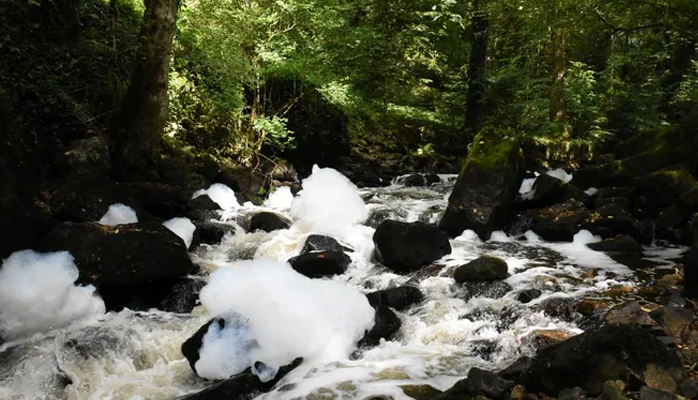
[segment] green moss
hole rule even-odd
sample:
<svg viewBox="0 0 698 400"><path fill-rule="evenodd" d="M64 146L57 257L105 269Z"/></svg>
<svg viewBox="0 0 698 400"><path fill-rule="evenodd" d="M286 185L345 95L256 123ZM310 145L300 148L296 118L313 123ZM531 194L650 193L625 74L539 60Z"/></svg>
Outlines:
<svg viewBox="0 0 698 400"><path fill-rule="evenodd" d="M480 132L474 139L463 169L474 166L488 170L496 169L508 164L514 154L521 159L523 158L523 153L513 133L506 131L500 131L491 129L487 129Z"/></svg>
<svg viewBox="0 0 698 400"><path fill-rule="evenodd" d="M675 186L682 185L691 186L695 184L696 182L692 175L685 169L681 168L680 169L670 170L663 170L654 172L649 175L650 177L658 180L658 182L663 182L669 185Z"/></svg>

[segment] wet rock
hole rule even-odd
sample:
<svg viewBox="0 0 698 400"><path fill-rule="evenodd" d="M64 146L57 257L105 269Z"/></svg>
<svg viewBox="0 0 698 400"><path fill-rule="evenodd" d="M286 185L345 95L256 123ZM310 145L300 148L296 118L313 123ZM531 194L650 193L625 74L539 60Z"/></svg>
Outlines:
<svg viewBox="0 0 698 400"><path fill-rule="evenodd" d="M605 382L611 380L622 380L628 382L643 382L653 388L677 393L679 383L685 379L686 375L676 354L667 348L663 343L640 327L624 325L617 326L608 325L588 330L561 343L549 347L538 352L531 366L520 379L520 383L529 389L549 393L557 393L566 388L579 386L588 393L595 396L601 393Z"/></svg>
<svg viewBox="0 0 698 400"><path fill-rule="evenodd" d="M530 199L519 199L516 204L516 208L520 210L528 210L546 207L569 200L574 199L586 204L590 202L590 197L580 189L551 176L547 174L542 174L537 177L532 189L534 193Z"/></svg>
<svg viewBox="0 0 698 400"><path fill-rule="evenodd" d="M210 320L197 330L198 331L184 342L181 347L181 351L187 360L193 372L197 373L195 366L196 362L200 359L199 351L202 345L203 338L212 324L218 324L221 331L225 326L225 320L221 318L215 318Z"/></svg>
<svg viewBox="0 0 698 400"><path fill-rule="evenodd" d="M563 203L557 204L537 211L534 218L533 223L532 230L542 238L549 241L556 241L571 242L575 234L579 232L583 224L589 220L590 214L584 204L576 200L570 200Z"/></svg>
<svg viewBox="0 0 698 400"><path fill-rule="evenodd" d="M377 306L375 314L375 322L373 327L358 343L359 347L372 347L377 345L380 343L380 339L390 340L394 334L398 332L401 326L401 322L398 316L386 306Z"/></svg>
<svg viewBox="0 0 698 400"><path fill-rule="evenodd" d="M442 182L441 181L441 180L437 173L433 172L430 172L424 175L424 176L426 180L426 186L430 186L436 183Z"/></svg>
<svg viewBox="0 0 698 400"><path fill-rule="evenodd" d="M688 379L680 384L680 391L683 396L690 399L698 398L698 383L691 379Z"/></svg>
<svg viewBox="0 0 698 400"><path fill-rule="evenodd" d="M500 258L488 256L483 256L457 268L454 273L454 278L457 283L470 282L488 282L505 279L508 275L508 267L506 262Z"/></svg>
<svg viewBox="0 0 698 400"><path fill-rule="evenodd" d="M294 270L310 278L320 278L344 274L352 261L344 252L330 251L306 253L292 258L288 261Z"/></svg>
<svg viewBox="0 0 698 400"><path fill-rule="evenodd" d="M596 235L600 235L603 238L610 238L618 235L627 234L635 238L639 238L641 230L639 222L631 213L627 208L620 204L609 204L595 210L591 213L589 221L583 223L583 228L587 229Z"/></svg>
<svg viewBox="0 0 698 400"><path fill-rule="evenodd" d="M627 400L624 394L622 389L620 388L616 382L611 380L604 383L602 389L600 396L600 400Z"/></svg>
<svg viewBox="0 0 698 400"><path fill-rule="evenodd" d="M616 325L655 326L656 324L652 319L647 312L643 310L641 305L636 302L630 302L621 304L611 309L604 318L604 321L609 324Z"/></svg>
<svg viewBox="0 0 698 400"><path fill-rule="evenodd" d="M480 339L476 340L469 341L469 344L472 350L473 354L478 356L486 361L492 361L494 354L501 350L501 348L496 340Z"/></svg>
<svg viewBox="0 0 698 400"><path fill-rule="evenodd" d="M218 400L222 399L229 400L248 400L256 397L263 393L271 391L278 382L292 370L302 363L302 359L298 358L289 365L281 367L274 378L267 382L262 383L249 369L242 373L216 383L212 386L205 389L200 392L183 397L179 400Z"/></svg>
<svg viewBox="0 0 698 400"><path fill-rule="evenodd" d="M419 288L410 286L402 286L399 287L371 292L366 295L371 305L375 308L382 306L389 307L401 311L419 303L423 301L424 296Z"/></svg>
<svg viewBox="0 0 698 400"><path fill-rule="evenodd" d="M291 224L289 220L277 214L270 212L260 212L252 216L249 222L249 232L261 231L270 232L289 228Z"/></svg>
<svg viewBox="0 0 698 400"><path fill-rule="evenodd" d="M451 247L447 235L437 227L418 222L410 223L388 220L382 223L376 230L373 237L377 259L388 268L396 272L405 273L417 270L451 253Z"/></svg>
<svg viewBox="0 0 698 400"><path fill-rule="evenodd" d="M234 226L222 223L211 221L206 221L194 220L193 223L196 228L195 235L198 242L200 244L216 245L220 243L225 235L228 234L234 235L236 231Z"/></svg>
<svg viewBox="0 0 698 400"><path fill-rule="evenodd" d="M221 210L220 205L212 200L207 194L205 194L196 197L190 200L187 204L187 208L191 211L191 210L214 211Z"/></svg>
<svg viewBox="0 0 698 400"><path fill-rule="evenodd" d="M402 385L400 387L406 395L416 400L432 400L443 393L429 385Z"/></svg>
<svg viewBox="0 0 698 400"><path fill-rule="evenodd" d="M605 239L600 242L587 244L588 247L594 250L615 254L642 256L643 254L643 248L634 238L627 234L625 235L621 235L611 238Z"/></svg>
<svg viewBox="0 0 698 400"><path fill-rule="evenodd" d="M56 251L67 250L72 254L79 272L78 283L87 283L95 285L105 301L109 309L121 309L129 294L133 296L138 295L154 302L154 306L161 302L156 295L166 295L172 284L172 279L188 275L196 269L190 259L185 245L181 238L157 222L148 222L112 227L103 226L96 223L73 223L67 222L59 225L51 231L40 247L41 251ZM106 292L119 295L114 300L110 299Z"/></svg>
<svg viewBox="0 0 698 400"><path fill-rule="evenodd" d="M315 234L310 234L304 243L300 255L312 252L332 251L336 252L351 251L351 249L343 246L335 239L331 237L323 235Z"/></svg>
<svg viewBox="0 0 698 400"><path fill-rule="evenodd" d="M564 330L544 329L539 329L533 331L524 338L523 343L537 349L542 349L564 341L575 335L574 334Z"/></svg>
<svg viewBox="0 0 698 400"><path fill-rule="evenodd" d="M492 232L503 229L513 210L515 199L523 179L524 167L523 155L519 144L512 138L504 137L493 131L484 131L475 137L471 150L450 197L448 206L438 226L452 237L460 236L465 229L474 230L483 240L488 240Z"/></svg>
<svg viewBox="0 0 698 400"><path fill-rule="evenodd" d="M639 392L638 400L679 400L676 394L654 389L647 386L642 386Z"/></svg>
<svg viewBox="0 0 698 400"><path fill-rule="evenodd" d="M471 368L466 379L470 382L472 389L476 392L472 394L482 394L494 400L503 399L507 395L513 386L513 382L503 379L492 372L483 370L479 368Z"/></svg>
<svg viewBox="0 0 698 400"><path fill-rule="evenodd" d="M526 398L527 392L525 388L521 385L515 385L511 390L510 397L509 395L509 400L523 400Z"/></svg>
<svg viewBox="0 0 698 400"><path fill-rule="evenodd" d="M649 316L655 321L660 324L667 335L674 336L679 336L696 318L695 314L690 310L680 307L673 307L662 307L650 312Z"/></svg>
<svg viewBox="0 0 698 400"><path fill-rule="evenodd" d="M583 299L579 301L576 307L576 311L581 314L587 317L600 314L607 310L611 307L611 304L603 300L591 299Z"/></svg>
<svg viewBox="0 0 698 400"><path fill-rule="evenodd" d="M197 304L199 299L199 291L207 284L203 280L197 279L186 278L173 285L169 292L162 301L158 308L164 311L176 313L190 313Z"/></svg>
<svg viewBox="0 0 698 400"><path fill-rule="evenodd" d="M369 215L364 223L364 225L374 228L378 228L380 224L387 220L394 220L406 217L406 213L402 210L380 209L374 209L369 212Z"/></svg>
<svg viewBox="0 0 698 400"><path fill-rule="evenodd" d="M526 289L528 290L521 291L517 296L517 300L522 303L524 304L528 303L537 298L541 296L542 292L540 290L536 289Z"/></svg>
<svg viewBox="0 0 698 400"><path fill-rule="evenodd" d="M415 173L406 177L404 181L404 185L410 187L420 187L427 186L427 182L424 176L420 174Z"/></svg>
<svg viewBox="0 0 698 400"><path fill-rule="evenodd" d="M533 358L528 356L523 356L515 361L515 362L506 368L498 372L499 376L505 379L512 380L518 382L523 373L529 369L533 363Z"/></svg>
<svg viewBox="0 0 698 400"><path fill-rule="evenodd" d="M553 297L545 300L538 304L537 308L543 311L547 315L554 318L557 318L564 321L571 322L578 320L578 315L576 311L576 299L569 297Z"/></svg>
<svg viewBox="0 0 698 400"><path fill-rule="evenodd" d="M56 165L62 172L67 174L87 170L94 171L98 171L105 174L111 172L111 159L108 144L105 138L98 136L95 136L84 139L80 139L73 142L64 150L59 153L56 158Z"/></svg>

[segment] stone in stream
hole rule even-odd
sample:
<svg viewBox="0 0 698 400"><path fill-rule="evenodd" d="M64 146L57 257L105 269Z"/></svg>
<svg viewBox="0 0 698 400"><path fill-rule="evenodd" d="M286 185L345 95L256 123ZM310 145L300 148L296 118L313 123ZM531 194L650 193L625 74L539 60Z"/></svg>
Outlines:
<svg viewBox="0 0 698 400"><path fill-rule="evenodd" d="M219 325L220 330L223 330L226 321L222 318L215 318L210 320L195 332L195 334L186 340L181 347L181 351L187 360L193 372L198 374L195 367L196 362L198 361L200 357L199 352L202 345L203 338L208 331L210 326L215 323Z"/></svg>
<svg viewBox="0 0 698 400"><path fill-rule="evenodd" d="M419 222L410 223L388 220L380 224L376 230L373 237L377 259L388 268L395 272L402 273L408 273L419 269L451 253L451 247L447 235L437 227Z"/></svg>
<svg viewBox="0 0 698 400"><path fill-rule="evenodd" d="M257 376L248 369L241 373L227 379L219 381L212 386L205 389L197 393L185 396L178 400L247 400L255 398L261 394L271 391L277 383L291 371L302 363L302 358L297 358L291 364L281 367L272 380L265 382L261 382Z"/></svg>
<svg viewBox="0 0 698 400"><path fill-rule="evenodd" d="M640 387L640 390L638 400L678 400L678 396L674 393L670 393L659 390L653 389L647 386Z"/></svg>
<svg viewBox="0 0 698 400"><path fill-rule="evenodd" d="M192 199L187 203L187 207L189 210L193 210L212 211L221 210L220 205L211 199L207 194L203 194L196 197Z"/></svg>
<svg viewBox="0 0 698 400"><path fill-rule="evenodd" d="M622 390L616 382L611 379L603 384L602 390L598 400L627 400Z"/></svg>
<svg viewBox="0 0 698 400"><path fill-rule="evenodd" d="M455 385L436 398L439 400L457 400L482 396L495 400L503 400L507 398L510 393L510 389L514 386L514 382L506 380L491 372L475 367L470 369L467 378L457 382Z"/></svg>
<svg viewBox="0 0 698 400"><path fill-rule="evenodd" d="M641 305L637 302L634 301L621 304L613 308L605 315L604 320L607 323L613 325L625 325L648 326L653 326L657 325L647 312L643 310Z"/></svg>
<svg viewBox="0 0 698 400"><path fill-rule="evenodd" d="M460 236L466 228L475 231L482 240L488 240L492 232L503 229L511 215L516 197L523 180L524 168L524 157L518 142L513 138L499 132L487 130L482 132L475 137L473 144L450 197L448 206L438 226L452 237Z"/></svg>
<svg viewBox="0 0 698 400"><path fill-rule="evenodd" d="M406 177L404 181L404 185L408 187L420 187L427 186L427 182L425 177L420 174L416 173L410 175Z"/></svg>
<svg viewBox="0 0 698 400"><path fill-rule="evenodd" d="M318 234L310 234L307 238L304 244L300 253L301 255L312 252L332 251L339 252L348 251L352 250L343 246L335 239L329 236L322 235Z"/></svg>
<svg viewBox="0 0 698 400"><path fill-rule="evenodd" d="M524 304L528 303L537 298L541 296L542 292L540 290L536 289L528 289L520 292L517 296L517 300L522 303Z"/></svg>
<svg viewBox="0 0 698 400"><path fill-rule="evenodd" d="M573 186L547 174L542 174L537 177L532 189L535 191L531 198L521 199L517 199L516 206L517 210L528 210L551 206L558 203L573 199L577 200L585 204L590 203L590 197L580 189Z"/></svg>
<svg viewBox="0 0 698 400"><path fill-rule="evenodd" d="M190 313L197 304L199 297L199 293L206 284L206 282L198 279L184 278L184 279L174 284L169 292L161 302L158 308L164 311L176 313Z"/></svg>
<svg viewBox="0 0 698 400"><path fill-rule="evenodd" d="M506 262L500 258L489 256L483 256L457 268L454 273L454 278L457 283L472 282L492 282L492 281L505 279L508 275L508 267Z"/></svg>
<svg viewBox="0 0 698 400"><path fill-rule="evenodd" d="M142 308L156 307L169 292L172 286L177 279L195 272L196 268L189 257L186 247L181 238L158 222L145 222L114 227L104 226L97 223L74 223L66 222L55 227L45 239L40 247L40 251L69 251L75 259L79 274L78 283L94 284L109 310L119 310L128 304L138 304ZM135 298L141 299L134 303Z"/></svg>
<svg viewBox="0 0 698 400"><path fill-rule="evenodd" d="M194 242L201 244L216 245L220 243L226 234L235 234L236 231L234 226L214 221L206 221L194 220L193 223L196 227Z"/></svg>
<svg viewBox="0 0 698 400"><path fill-rule="evenodd" d="M557 393L566 388L579 386L592 396L597 396L602 392L604 383L610 380L622 380L626 382L643 382L653 388L673 393L678 391L680 383L686 379L686 374L677 355L658 339L640 327L624 325L618 326L606 325L588 330L563 342L544 349L537 353L531 365L517 380L528 389L548 393Z"/></svg>
<svg viewBox="0 0 698 400"><path fill-rule="evenodd" d="M284 217L272 212L260 212L252 216L249 222L249 232L261 231L270 232L277 230L288 229L291 224L289 220Z"/></svg>
<svg viewBox="0 0 698 400"><path fill-rule="evenodd" d="M361 347L370 347L378 345L380 343L380 339L390 340L396 332L398 332L401 326L401 319L391 310L385 306L377 306L375 314L375 323L371 330L359 341L358 345Z"/></svg>
<svg viewBox="0 0 698 400"><path fill-rule="evenodd" d="M413 305L420 303L424 299L424 295L419 288L410 286L404 286L372 292L366 295L371 306L375 308L379 306L386 306L401 311Z"/></svg>
<svg viewBox="0 0 698 400"><path fill-rule="evenodd" d="M625 265L632 269L649 268L658 265L658 263L644 259L643 248L631 235L624 234L602 240L601 242L587 244L588 247L594 250L604 252L617 262Z"/></svg>
<svg viewBox="0 0 698 400"><path fill-rule="evenodd" d="M323 251L317 252L305 253L287 260L292 268L301 274L311 278L320 278L344 274L352 261L345 253L336 251Z"/></svg>

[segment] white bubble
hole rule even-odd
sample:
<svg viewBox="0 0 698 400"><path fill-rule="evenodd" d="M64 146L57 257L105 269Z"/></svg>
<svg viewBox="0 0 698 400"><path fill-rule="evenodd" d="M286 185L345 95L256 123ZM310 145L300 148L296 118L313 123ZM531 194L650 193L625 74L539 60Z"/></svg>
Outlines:
<svg viewBox="0 0 698 400"><path fill-rule="evenodd" d="M189 218L183 217L179 218L173 218L163 223L164 226L173 232L182 239L185 243L188 249L191 245L196 227Z"/></svg>
<svg viewBox="0 0 698 400"><path fill-rule="evenodd" d="M127 224L138 223L137 213L131 208L121 203L115 203L110 206L108 210L104 215L98 222L102 225L111 226L115 226Z"/></svg>
<svg viewBox="0 0 698 400"><path fill-rule="evenodd" d="M192 195L192 199L206 194L224 210L236 209L240 207L240 205L233 190L229 187L223 184L215 183L207 189L202 189L198 190Z"/></svg>

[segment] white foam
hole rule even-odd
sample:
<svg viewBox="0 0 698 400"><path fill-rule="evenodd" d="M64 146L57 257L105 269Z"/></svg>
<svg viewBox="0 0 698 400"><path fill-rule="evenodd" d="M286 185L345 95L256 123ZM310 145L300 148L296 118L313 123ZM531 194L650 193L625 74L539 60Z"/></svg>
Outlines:
<svg viewBox="0 0 698 400"><path fill-rule="evenodd" d="M111 205L106 212L99 221L99 224L109 226L115 226L127 224L138 223L137 213L131 208L121 203L116 203Z"/></svg>
<svg viewBox="0 0 698 400"><path fill-rule="evenodd" d="M315 164L312 174L302 181L302 190L294 200L291 211L294 217L304 224L311 226L312 231L339 237L343 235L347 228L364 221L368 215L368 211L358 192L358 188L347 178L339 172L330 168L320 168Z"/></svg>
<svg viewBox="0 0 698 400"><path fill-rule="evenodd" d="M598 193L598 189L594 187L589 187L588 189L583 192L589 196L593 196L597 194Z"/></svg>
<svg viewBox="0 0 698 400"><path fill-rule="evenodd" d="M238 209L240 205L233 190L229 187L223 184L215 183L207 189L202 189L198 190L192 195L192 199L206 194L224 210Z"/></svg>
<svg viewBox="0 0 698 400"><path fill-rule="evenodd" d="M0 336L4 339L14 339L67 326L74 322L88 320L105 314L105 303L96 295L94 286L74 286L80 274L69 252L39 253L29 250L23 250L12 254L3 263L0 272Z"/></svg>
<svg viewBox="0 0 698 400"><path fill-rule="evenodd" d="M374 311L363 294L335 281L313 280L295 272L288 264L262 258L239 267L218 269L210 275L210 282L200 292L201 303L214 315L226 318L227 325L235 326L235 321L230 319L234 312L248 324L250 337L258 344L248 350L248 358L240 358L251 363L260 361L272 368L283 366L300 356L308 363L325 363L347 358L363 335L373 324ZM228 349L224 351L209 351L206 347L235 346L248 342L246 330L237 326L231 329L212 333L205 344L195 368L205 378L227 376L240 371L244 366L228 358L234 355L240 357L241 349Z"/></svg>
<svg viewBox="0 0 698 400"><path fill-rule="evenodd" d="M283 186L275 189L269 196L265 202L265 206L274 209L281 210L285 209L289 209L293 203L294 197L291 191L291 188L287 186Z"/></svg>
<svg viewBox="0 0 698 400"><path fill-rule="evenodd" d="M534 184L537 178L537 177L533 178L527 178L523 180L521 186L519 190L519 193L523 195L531 191L532 191L533 187Z"/></svg>
<svg viewBox="0 0 698 400"><path fill-rule="evenodd" d="M173 218L163 223L164 226L173 232L183 240L188 248L190 247L193 240L194 233L197 227L192 223L190 219L185 217L179 217L177 218Z"/></svg>
<svg viewBox="0 0 698 400"><path fill-rule="evenodd" d="M566 183L568 183L572 180L573 176L572 174L567 173L564 169L558 168L559 169L551 170L547 171L546 174L553 177Z"/></svg>

